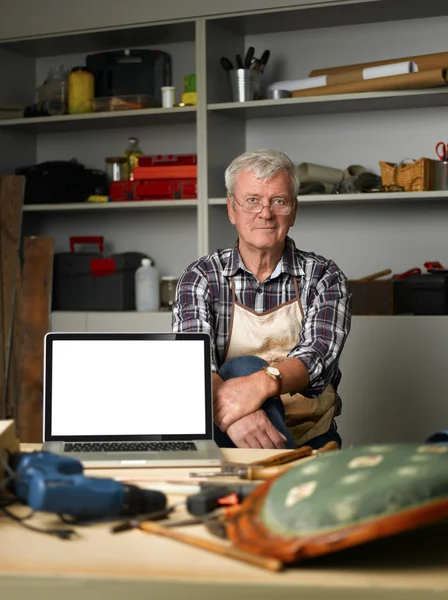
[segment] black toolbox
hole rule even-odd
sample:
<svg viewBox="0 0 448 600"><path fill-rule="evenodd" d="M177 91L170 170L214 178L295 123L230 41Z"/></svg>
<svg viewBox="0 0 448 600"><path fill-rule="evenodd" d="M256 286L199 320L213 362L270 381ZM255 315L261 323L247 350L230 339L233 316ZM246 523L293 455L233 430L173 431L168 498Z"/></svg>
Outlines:
<svg viewBox="0 0 448 600"><path fill-rule="evenodd" d="M164 51L144 49L126 49L89 54L86 58L86 66L94 74L95 82L95 97L110 97L128 95L147 95L157 106L161 106L161 87L172 85L172 71L171 56Z"/></svg>
<svg viewBox="0 0 448 600"><path fill-rule="evenodd" d="M402 279L398 279L394 280L394 297L395 313L405 313L419 315L443 315L448 314L448 273L429 273L425 274L412 275Z"/></svg>
<svg viewBox="0 0 448 600"><path fill-rule="evenodd" d="M141 264L142 257L147 259L147 255L136 252L127 252L120 254L113 254L109 257L105 257L102 253L67 252L55 254L54 261L52 310L92 311L118 311L135 310L135 271Z"/></svg>

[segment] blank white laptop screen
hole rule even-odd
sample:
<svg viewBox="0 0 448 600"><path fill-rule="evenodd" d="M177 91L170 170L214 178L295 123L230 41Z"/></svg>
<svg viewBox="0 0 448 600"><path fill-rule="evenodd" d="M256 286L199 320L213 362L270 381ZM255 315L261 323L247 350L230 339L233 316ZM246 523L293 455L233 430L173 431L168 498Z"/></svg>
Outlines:
<svg viewBox="0 0 448 600"><path fill-rule="evenodd" d="M50 436L59 438L109 436L175 436L180 438L197 435L201 437L206 434L206 362L204 358L204 341L195 339L84 339L56 339L52 341L51 360L51 384L51 400L50 427Z"/></svg>

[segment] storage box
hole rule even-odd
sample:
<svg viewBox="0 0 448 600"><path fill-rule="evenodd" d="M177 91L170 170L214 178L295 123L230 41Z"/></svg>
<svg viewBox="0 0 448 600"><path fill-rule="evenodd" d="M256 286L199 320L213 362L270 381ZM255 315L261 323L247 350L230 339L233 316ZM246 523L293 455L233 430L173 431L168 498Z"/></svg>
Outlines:
<svg viewBox="0 0 448 600"><path fill-rule="evenodd" d="M171 57L165 51L133 48L135 49L114 50L86 55L86 66L95 76L95 97L99 98L111 96L121 96L135 94L143 94L148 96L161 107L161 86L172 86Z"/></svg>
<svg viewBox="0 0 448 600"><path fill-rule="evenodd" d="M394 314L394 287L393 280L391 278L383 280L364 281L358 280L349 280L348 284L352 297L352 313L355 315L390 315Z"/></svg>
<svg viewBox="0 0 448 600"><path fill-rule="evenodd" d="M138 159L138 167L159 166L169 166L192 165L197 165L197 154L180 154L178 155L156 155L140 156Z"/></svg>
<svg viewBox="0 0 448 600"><path fill-rule="evenodd" d="M114 254L109 257L105 257L100 253L69 253L57 253L54 258L53 291L53 310L117 311L128 310L135 310L135 271L141 264L141 260L148 256L142 253L132 252Z"/></svg>
<svg viewBox="0 0 448 600"><path fill-rule="evenodd" d="M407 277L403 279L391 279L367 281L351 280L348 283L352 296L352 311L354 315L384 315L403 314L426 315L441 315L448 314L448 274L422 274Z"/></svg>
<svg viewBox="0 0 448 600"><path fill-rule="evenodd" d="M131 95L99 97L93 99L93 112L104 112L126 110L135 110L154 107L158 107L161 105L156 100L147 95L141 94L135 94Z"/></svg>
<svg viewBox="0 0 448 600"><path fill-rule="evenodd" d="M436 274L431 274L426 274L415 275L399 280L395 280L394 287L395 305L397 312L419 315L443 315L448 314L448 273Z"/></svg>
<svg viewBox="0 0 448 600"><path fill-rule="evenodd" d="M169 199L197 199L197 179L176 180L164 179L152 179L150 180L136 180L134 183L134 200Z"/></svg>

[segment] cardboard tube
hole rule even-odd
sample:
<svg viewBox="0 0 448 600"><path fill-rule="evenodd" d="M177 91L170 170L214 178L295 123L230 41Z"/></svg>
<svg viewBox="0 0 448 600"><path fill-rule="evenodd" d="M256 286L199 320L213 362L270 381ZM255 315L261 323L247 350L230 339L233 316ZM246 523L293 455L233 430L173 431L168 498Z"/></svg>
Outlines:
<svg viewBox="0 0 448 600"><path fill-rule="evenodd" d="M363 173L367 172L368 170L367 168L361 165L350 165L345 169L344 174L344 180L346 181L350 181L357 178L357 177Z"/></svg>
<svg viewBox="0 0 448 600"><path fill-rule="evenodd" d="M312 89L292 91L292 97L306 97L368 92L400 90L421 89L446 86L448 82L447 79L447 69L436 69L409 74L358 81Z"/></svg>
<svg viewBox="0 0 448 600"><path fill-rule="evenodd" d="M310 77L313 77L363 69L365 68L389 64L406 61L412 61L416 63L419 71L425 70L440 69L448 67L448 52L440 52L442 53L437 53L396 58L392 59L353 64L335 67L324 68L312 70L309 74Z"/></svg>
<svg viewBox="0 0 448 600"><path fill-rule="evenodd" d="M399 63L363 68L335 73L328 74L326 78L327 85L333 85L337 84L370 79L402 75L417 71L415 63L411 61L406 61ZM316 77L315 79L320 79L320 77Z"/></svg>
<svg viewBox="0 0 448 600"><path fill-rule="evenodd" d="M297 167L298 176L301 184L309 182L321 182L331 184L339 183L343 178L344 174L342 170L311 163L300 163ZM312 91L310 90L302 90L305 91Z"/></svg>

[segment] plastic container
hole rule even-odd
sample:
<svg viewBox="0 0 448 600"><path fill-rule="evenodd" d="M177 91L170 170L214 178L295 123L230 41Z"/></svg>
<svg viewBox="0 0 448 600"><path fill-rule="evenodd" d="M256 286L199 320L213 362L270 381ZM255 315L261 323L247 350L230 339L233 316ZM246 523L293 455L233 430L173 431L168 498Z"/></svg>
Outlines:
<svg viewBox="0 0 448 600"><path fill-rule="evenodd" d="M165 276L161 278L160 291L160 302L161 308L167 310L171 310L175 301L176 289L178 281L178 278L169 276Z"/></svg>
<svg viewBox="0 0 448 600"><path fill-rule="evenodd" d="M127 110L135 110L161 106L157 102L148 95L140 94L135 94L131 95L111 96L94 98L93 103L93 112L103 112Z"/></svg>
<svg viewBox="0 0 448 600"><path fill-rule="evenodd" d="M94 88L94 75L85 67L74 67L71 71L68 80L68 110L70 114L79 114L92 112L93 108Z"/></svg>
<svg viewBox="0 0 448 600"><path fill-rule="evenodd" d="M162 96L162 106L166 108L169 108L174 106L176 102L176 88L173 86L164 86L161 88Z"/></svg>
<svg viewBox="0 0 448 600"><path fill-rule="evenodd" d="M68 82L68 70L62 65L50 68L46 78L42 85L37 89L38 95L38 103L41 107L42 111L50 115L60 115L67 112L68 94L67 86Z"/></svg>
<svg viewBox="0 0 448 600"><path fill-rule="evenodd" d="M144 258L141 262L141 266L135 271L135 288L136 310L141 312L146 311L158 311L160 304L159 277L158 271L154 266L154 262L149 258Z"/></svg>

